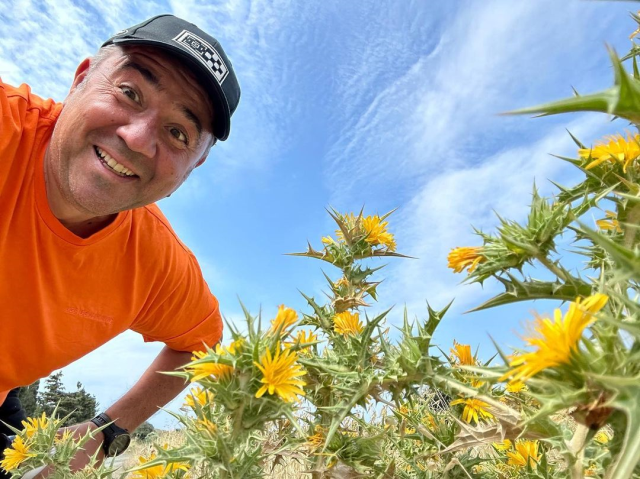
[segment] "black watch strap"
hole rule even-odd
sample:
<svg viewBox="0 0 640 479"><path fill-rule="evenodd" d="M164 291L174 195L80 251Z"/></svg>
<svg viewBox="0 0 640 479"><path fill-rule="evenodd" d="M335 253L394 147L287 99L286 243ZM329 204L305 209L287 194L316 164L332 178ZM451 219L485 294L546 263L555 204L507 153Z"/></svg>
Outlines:
<svg viewBox="0 0 640 479"><path fill-rule="evenodd" d="M104 436L103 448L105 453L108 457L119 455L128 447L130 437L127 430L116 425L106 413L102 413L90 420L98 427L102 427L108 424L102 431ZM119 447L113 452L112 444L117 437L118 439ZM126 436L127 440L122 441L122 436Z"/></svg>

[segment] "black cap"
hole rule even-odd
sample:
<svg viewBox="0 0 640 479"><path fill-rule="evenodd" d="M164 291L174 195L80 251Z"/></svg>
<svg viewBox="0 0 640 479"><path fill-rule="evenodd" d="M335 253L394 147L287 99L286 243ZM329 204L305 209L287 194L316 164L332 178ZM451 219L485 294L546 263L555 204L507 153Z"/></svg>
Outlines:
<svg viewBox="0 0 640 479"><path fill-rule="evenodd" d="M193 24L172 15L167 14L154 17L117 33L101 46L112 44L148 45L167 50L188 64L206 89L214 108L213 135L220 140L225 140L229 137L231 116L237 108L241 94L239 85L231 63L218 41Z"/></svg>

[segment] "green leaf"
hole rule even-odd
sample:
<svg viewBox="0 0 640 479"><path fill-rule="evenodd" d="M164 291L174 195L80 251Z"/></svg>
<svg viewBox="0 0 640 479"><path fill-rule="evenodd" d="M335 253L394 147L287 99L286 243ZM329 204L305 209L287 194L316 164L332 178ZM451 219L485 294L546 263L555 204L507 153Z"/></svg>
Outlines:
<svg viewBox="0 0 640 479"><path fill-rule="evenodd" d="M479 306L466 312L468 313L483 310L498 306L524 301L540 299L552 299L564 301L570 301L575 300L577 296L590 296L592 286L574 277L570 283L549 282L536 280L521 281L509 273L509 279L495 276L505 287L506 291L490 299Z"/></svg>
<svg viewBox="0 0 640 479"><path fill-rule="evenodd" d="M622 270L630 275L635 281L640 281L640 249L632 250L617 243L608 237L597 232L580 223L580 232L589 238L595 243L601 247L609 253L614 261Z"/></svg>
<svg viewBox="0 0 640 479"><path fill-rule="evenodd" d="M584 149L587 147L579 140L567 129L567 133L570 135L574 142L579 148ZM578 94L577 96L579 96Z"/></svg>
<svg viewBox="0 0 640 479"><path fill-rule="evenodd" d="M615 83L613 87L597 93L570 98L533 107L516 110L505 114L538 114L544 116L562 113L585 111L601 112L627 119L635 123L640 123L640 82L631 77L625 70L619 58L613 50L609 49L611 59L615 75Z"/></svg>
<svg viewBox="0 0 640 479"><path fill-rule="evenodd" d="M610 405L619 410L623 411L627 419L626 430L622 447L616 458L614 464L606 471L605 478L609 479L632 477L635 468L640 462L640 403L637 401L640 396L640 377L623 377L601 376L592 375L592 377L608 387L615 389L617 393Z"/></svg>

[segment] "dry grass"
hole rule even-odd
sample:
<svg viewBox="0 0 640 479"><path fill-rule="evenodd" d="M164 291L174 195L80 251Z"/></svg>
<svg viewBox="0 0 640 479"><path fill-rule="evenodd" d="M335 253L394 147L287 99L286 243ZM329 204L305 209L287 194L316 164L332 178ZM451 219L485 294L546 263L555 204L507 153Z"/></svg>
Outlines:
<svg viewBox="0 0 640 479"><path fill-rule="evenodd" d="M167 431L161 430L157 430L150 438L146 440L133 439L122 464L127 469L137 466L141 456L148 457L154 450L154 443L162 445L166 445L168 449L172 449L177 448L183 445L186 439L183 431L179 430ZM268 464L265 468L265 477L277 479L298 479L305 476L303 464L299 461L290 458L279 461L278 464ZM131 473L126 477L132 477Z"/></svg>

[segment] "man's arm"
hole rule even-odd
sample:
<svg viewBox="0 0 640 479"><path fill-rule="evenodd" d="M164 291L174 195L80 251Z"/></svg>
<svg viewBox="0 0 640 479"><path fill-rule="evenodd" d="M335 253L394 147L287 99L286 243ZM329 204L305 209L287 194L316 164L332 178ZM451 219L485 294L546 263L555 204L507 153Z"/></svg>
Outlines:
<svg viewBox="0 0 640 479"><path fill-rule="evenodd" d="M192 354L188 352L175 351L165 346L153 362L136 383L125 395L105 411L108 416L116 422L118 426L126 429L131 432L157 412L159 408L164 406L178 395L186 386L185 379L157 373L163 371L172 371L190 362Z"/></svg>
<svg viewBox="0 0 640 479"><path fill-rule="evenodd" d="M131 432L179 394L186 386L184 379L157 373L161 371L172 371L188 363L192 353L175 351L165 346L153 362L147 369L133 387L121 398L104 412L120 427L127 429ZM90 458L97 450L101 460L105 457L101 448L104 437L102 433L98 433L95 438L86 443L83 450L78 451L72 462L72 470L79 470L87 464ZM78 437L89 431L98 428L91 421L70 427ZM39 477L47 477L46 473Z"/></svg>

